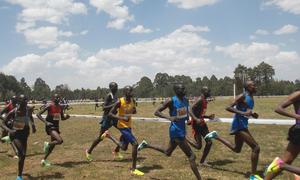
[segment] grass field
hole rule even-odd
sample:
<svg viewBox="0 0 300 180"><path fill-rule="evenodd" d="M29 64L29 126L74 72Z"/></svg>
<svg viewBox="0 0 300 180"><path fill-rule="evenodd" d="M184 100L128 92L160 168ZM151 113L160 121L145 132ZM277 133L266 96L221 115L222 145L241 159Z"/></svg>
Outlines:
<svg viewBox="0 0 300 180"><path fill-rule="evenodd" d="M283 100L283 97L270 97L266 98L255 98L255 104L254 111L258 113L260 116L260 118L271 118L282 119L286 118L275 113L274 112L275 107ZM219 98L217 97L215 101L210 102L208 105L208 109L207 113L213 113L218 117L223 117L221 118L228 117L226 118L232 117L232 114L226 111L225 108L233 101L232 97ZM69 111L69 113L74 114L96 115L100 115L102 112L101 113L101 108L97 108L96 112L94 106L95 105L73 105L72 107L73 109ZM159 104L160 103L156 103L153 107L152 103L138 103L138 114L135 116L144 117L155 117L153 113Z"/></svg>
<svg viewBox="0 0 300 180"><path fill-rule="evenodd" d="M126 179L194 179L194 176L189 166L189 162L178 147L171 157L166 157L162 154L146 149L138 153L138 163L141 167L140 169L145 172L145 177L135 177L130 175L129 170L131 166L131 147L127 152L123 152L125 159L121 161L114 160L111 151L115 147L113 143L106 139L96 147L93 153L94 161L90 163L85 160L84 150L89 147L91 143L98 134L99 128L97 119L72 118L61 123L61 131L64 142L61 146L57 146L49 158L50 161L53 165L49 168L41 168L40 161L43 157L43 142L49 139L44 130L43 124L38 121L37 123L38 132L30 136L28 143L28 149L24 172L24 179ZM246 144L240 154L235 154L218 142L214 142L211 152L207 159L209 163L213 165L212 167L198 167L203 179L218 180L236 180L247 179L247 175L250 170L250 149ZM261 151L258 169L261 173L267 165L271 162L273 158L281 154L288 143L286 139L289 126L267 125L254 125L250 124L250 130L261 147ZM168 123L160 123L135 121L133 131L140 143L145 138L148 142L166 147L168 140ZM17 165L17 160L12 158L13 153L9 145L4 144L0 144L0 168L1 174L0 179L13 179L16 177ZM274 108L281 98L270 98L266 99L256 99L256 108L258 113L261 113L261 118L283 118L272 112ZM209 104L209 112L213 112L220 117L231 117L231 114L225 113L224 108L231 100L229 99L219 99ZM219 134L233 141L233 136L228 136L228 131L230 124L224 123L212 122L208 124L211 130L217 130ZM94 114L99 115L100 109L94 110L94 106L90 105L73 106L73 110L69 113L80 114ZM151 103L140 103L138 106L138 112L137 116L151 117L155 108ZM276 179L286 180L294 178L288 173L285 172ZM193 149L197 157L198 164L203 150L197 150ZM119 136L119 132L113 127L111 131L113 135ZM300 159L295 159L294 165L300 166ZM188 137L191 137L191 128L188 126Z"/></svg>

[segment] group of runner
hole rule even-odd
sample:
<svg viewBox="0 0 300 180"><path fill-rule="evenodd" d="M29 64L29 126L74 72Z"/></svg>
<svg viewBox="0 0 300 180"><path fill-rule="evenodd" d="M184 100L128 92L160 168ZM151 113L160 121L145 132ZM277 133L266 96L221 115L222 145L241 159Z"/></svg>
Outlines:
<svg viewBox="0 0 300 180"><path fill-rule="evenodd" d="M151 149L170 156L177 146L181 149L188 158L192 170L197 180L201 178L196 162L196 157L189 145L197 149L202 149L202 137L205 141L205 145L203 154L200 160L201 165L209 166L206 160L212 146L212 140L217 140L236 153L240 153L245 142L252 149L251 158L251 172L250 179L263 179L257 173L257 168L259 157L260 147L250 132L248 126L248 118L258 118L259 115L253 111L254 105L254 100L253 96L256 91L256 87L253 81L247 81L244 86L245 91L234 100L226 109L228 111L234 114L230 134L234 135L234 144L224 138L214 130L210 132L204 118L212 119L216 118L214 114L207 115L208 100L211 96L209 87L202 87L201 91L201 95L189 108L189 102L186 96L186 90L184 84L177 84L173 87L175 95L161 104L156 110L154 114L158 117L166 119L170 121L169 134L170 139L167 148L162 148L149 142L144 139L139 145L132 131L132 115L137 114L136 103L133 97L133 88L130 86L125 86L123 90L123 97L117 98L118 84L112 81L109 85L110 93L105 97L103 105L103 114L100 124L100 132L91 145L85 152L86 158L89 162L93 160L92 153L95 147L106 138L110 139L116 146L113 152L116 158L122 159L123 157L119 150L126 151L130 142L132 146L132 161L131 174L141 176L145 174L137 168L137 156L138 152L144 149ZM21 180L26 155L27 141L30 131L30 125L34 134L36 130L33 117L33 108L28 105L27 99L23 94L18 97L12 97L11 101L1 112L2 125L3 131L1 141L10 143L18 159L18 173L17 180ZM285 151L281 157L276 157L266 170L264 179L273 179L283 170L289 171L296 174L300 174L300 168L290 165L300 152L300 90L297 90L281 103L278 106L275 111L284 116L296 119L296 123L289 130L288 137L289 143ZM62 144L63 140L60 135L59 124L60 120L65 120L71 117L64 112L60 96L55 94L52 99L50 104L45 104L36 115L45 125L45 131L50 137L50 142L44 142L44 149L45 156L41 161L41 165L47 167L52 166L47 159L56 145ZM194 141L186 137L186 123L192 126ZM120 131L120 135L119 140L112 135L108 130L113 126ZM289 112L286 108L292 105L294 106L294 112ZM47 112L45 119L41 114ZM163 113L167 109L170 113Z"/></svg>

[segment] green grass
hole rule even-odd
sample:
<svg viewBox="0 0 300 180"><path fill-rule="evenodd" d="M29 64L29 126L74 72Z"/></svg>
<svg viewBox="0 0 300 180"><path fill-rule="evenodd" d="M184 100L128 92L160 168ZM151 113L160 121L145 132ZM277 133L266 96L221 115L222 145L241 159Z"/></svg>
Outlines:
<svg viewBox="0 0 300 180"><path fill-rule="evenodd" d="M114 161L111 153L113 148L115 147L113 143L106 139L96 147L93 153L94 161L89 164L85 159L84 154L84 150L89 147L91 143L98 134L98 121L95 119L80 119L76 118L61 122L61 131L64 142L61 146L57 146L49 158L53 166L49 168L42 168L39 163L43 156L42 149L44 141L49 140L45 133L42 123L37 122L38 130L37 134L31 134L28 143L28 151L24 169L25 179L194 179L194 176L189 166L188 160L178 147L171 157L166 157L162 154L151 150L145 149L138 154L139 159L138 164L142 166L141 170L146 173L144 177L135 177L130 175L129 170L131 166L131 147L124 153L125 161ZM246 179L245 174L250 171L250 158L251 150L246 144L240 154L235 154L218 142L214 142L211 152L207 160L214 165L212 168L199 167L200 173L204 179L239 180ZM287 144L286 137L289 126L263 125L250 125L250 130L261 147L261 151L258 170L262 171L274 158L282 153ZM133 131L139 142L145 138L148 142L166 147L168 142L168 123L143 122L135 121ZM11 148L4 144L0 144L1 151L0 158L1 179L11 179L15 178L17 169L17 161L11 157L12 153ZM233 136L228 136L228 130L231 124L221 123L208 123L210 130L216 130L223 136L233 141ZM278 179L290 179L292 176L288 173L284 172ZM197 157L197 164L199 162L202 151L193 149ZM119 132L114 128L111 128L112 135L119 136ZM191 137L191 128L188 126L188 136ZM294 165L300 165L299 159L296 159Z"/></svg>
<svg viewBox="0 0 300 180"><path fill-rule="evenodd" d="M25 179L185 179L193 179L194 176L189 166L188 160L178 147L170 158L156 152L146 149L138 154L139 159L138 163L143 167L140 169L146 173L144 177L135 177L130 175L129 170L131 166L131 148L127 151L123 153L125 157L125 161L114 161L111 153L113 148L115 147L113 143L106 139L96 147L93 153L94 161L89 164L85 159L84 150L90 146L93 140L97 137L99 130L98 119L76 118L61 122L61 130L64 141L63 145L56 147L51 155L49 159L53 166L49 168L41 168L40 161L43 157L42 149L44 141L49 141L49 137L45 133L43 124L37 121L38 132L30 136L28 143L28 151L24 169ZM200 173L204 179L239 180L246 179L246 173L251 170L250 159L251 150L246 144L240 154L235 154L218 142L214 142L211 152L207 159L214 166L211 168L199 167ZM266 166L271 162L274 157L282 154L288 142L286 138L289 126L265 125L254 125L250 124L250 131L261 147L261 151L258 170L263 171ZM169 139L168 134L168 123L160 123L135 121L133 131L140 143L143 138L151 143L166 147ZM10 146L4 144L0 144L0 167L1 175L0 179L11 179L15 178L17 169L17 161L11 157L13 154ZM284 98L280 97L270 98L255 98L256 104L255 110L259 113L261 118L283 118L272 111L276 106ZM224 110L227 105L233 100L229 98L217 98L215 102L210 102L208 108L208 113L215 113L217 117L232 117L232 115ZM72 110L67 113L73 114L84 114L101 115L101 107L95 111L93 105L74 105ZM148 117L154 117L153 113L159 104L153 106L152 103L139 103L137 116ZM228 131L231 124L212 122L208 124L210 130L216 130L223 136L233 141L233 136L229 136ZM286 180L292 178L291 174L284 172L278 179ZM193 149L197 157L198 164L203 150L197 150ZM120 134L114 127L110 130L116 137ZM294 165L300 166L299 158L296 158ZM191 137L191 128L188 126L188 137Z"/></svg>
<svg viewBox="0 0 300 180"><path fill-rule="evenodd" d="M274 112L274 110L279 103L285 98L283 97L279 97L257 98L256 96L255 100L255 104L254 111L258 113L260 116L260 118L281 119L285 119L285 117L281 116ZM220 117L224 118L225 117L229 118L232 117L232 113L227 112L225 109L233 100L232 97L217 97L215 101L209 103L208 105L208 109L207 113L213 113L217 116L215 117ZM97 115L101 115L102 113L101 108L97 108L95 111L94 105L73 105L72 108L74 108L67 113L74 114ZM143 117L155 117L153 113L159 104L158 102L154 107L151 103L138 103L138 105L137 109L138 113L136 116ZM292 108L289 109L292 110Z"/></svg>

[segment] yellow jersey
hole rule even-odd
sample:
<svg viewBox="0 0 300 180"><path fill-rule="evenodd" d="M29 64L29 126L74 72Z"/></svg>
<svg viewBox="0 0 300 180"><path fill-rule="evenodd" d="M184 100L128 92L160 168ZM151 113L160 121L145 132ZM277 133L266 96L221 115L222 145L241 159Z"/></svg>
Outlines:
<svg viewBox="0 0 300 180"><path fill-rule="evenodd" d="M129 103L127 103L125 97L121 97L123 98L120 98L120 106L118 110L118 116L125 117L125 116L128 117L128 121L127 121L123 119L119 119L117 125L118 128L131 128L131 116L133 113L135 108L135 104L132 98L131 99Z"/></svg>

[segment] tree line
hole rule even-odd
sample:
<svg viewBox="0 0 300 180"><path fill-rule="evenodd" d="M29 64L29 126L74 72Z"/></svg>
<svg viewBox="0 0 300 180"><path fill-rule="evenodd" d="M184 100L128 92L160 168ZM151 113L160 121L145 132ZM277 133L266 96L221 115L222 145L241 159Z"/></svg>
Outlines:
<svg viewBox="0 0 300 180"><path fill-rule="evenodd" d="M166 73L157 73L153 81L149 78L145 76L140 79L137 83L133 84L135 96L143 98L156 97L169 97L173 95L173 91L172 88L175 83L183 83L186 87L188 96L199 96L201 87L208 86L211 90L213 96L233 96L233 84L236 84L236 94L243 92L243 83L247 80L254 80L258 88L257 95L263 96L270 95L286 95L300 88L300 80L291 81L283 80L274 80L275 72L274 67L262 61L260 64L252 68L250 68L240 64L234 69L234 77L230 77L226 76L218 79L215 75L209 76L199 77L194 80L189 76L179 75L172 76ZM96 99L103 98L108 93L108 89L99 87L95 89L87 89L83 88L79 89L71 90L67 84L62 84L58 85L52 90L46 82L42 78L37 78L33 86L31 87L26 83L25 78L21 78L19 82L13 75L6 75L0 72L0 100L2 101L8 99L14 95L24 94L31 99L40 100L49 99L53 93L58 93L64 97L71 100L88 99ZM122 88L119 92L122 92Z"/></svg>

